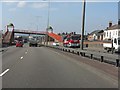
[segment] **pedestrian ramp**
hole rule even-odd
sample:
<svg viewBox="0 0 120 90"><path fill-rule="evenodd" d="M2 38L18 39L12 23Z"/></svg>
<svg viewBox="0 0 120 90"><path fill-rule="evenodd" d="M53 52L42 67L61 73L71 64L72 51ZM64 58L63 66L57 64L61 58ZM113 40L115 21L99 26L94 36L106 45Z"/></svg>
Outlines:
<svg viewBox="0 0 120 90"><path fill-rule="evenodd" d="M4 44L10 44L12 41L13 32L8 31L6 34L5 36L4 34L3 43Z"/></svg>
<svg viewBox="0 0 120 90"><path fill-rule="evenodd" d="M48 36L58 41L58 42L62 42L62 36L59 35L52 32L51 32L47 34L49 35Z"/></svg>

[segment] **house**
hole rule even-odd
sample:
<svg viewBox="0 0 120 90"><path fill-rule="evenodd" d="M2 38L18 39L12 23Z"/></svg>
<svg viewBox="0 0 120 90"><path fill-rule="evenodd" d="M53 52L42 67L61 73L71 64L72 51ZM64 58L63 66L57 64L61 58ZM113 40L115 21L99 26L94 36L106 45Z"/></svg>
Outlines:
<svg viewBox="0 0 120 90"><path fill-rule="evenodd" d="M119 19L118 24L112 25L112 22L109 22L109 27L106 28L104 32L104 38L102 39L107 40L112 40L113 37L116 37L120 36L120 21Z"/></svg>
<svg viewBox="0 0 120 90"><path fill-rule="evenodd" d="M96 30L92 32L88 35L88 40L91 41L98 41L103 40L103 35L104 33L103 32L105 31L101 30Z"/></svg>

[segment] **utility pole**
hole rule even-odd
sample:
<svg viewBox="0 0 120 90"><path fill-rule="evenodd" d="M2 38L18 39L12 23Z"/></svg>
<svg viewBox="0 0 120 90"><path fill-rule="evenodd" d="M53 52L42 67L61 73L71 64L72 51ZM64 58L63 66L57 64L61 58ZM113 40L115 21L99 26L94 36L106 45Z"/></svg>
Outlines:
<svg viewBox="0 0 120 90"><path fill-rule="evenodd" d="M82 31L81 36L81 44L80 47L82 51L83 49L83 45L84 37L84 33L85 21L85 13L86 1L84 0L83 1L82 14L82 26L81 33Z"/></svg>

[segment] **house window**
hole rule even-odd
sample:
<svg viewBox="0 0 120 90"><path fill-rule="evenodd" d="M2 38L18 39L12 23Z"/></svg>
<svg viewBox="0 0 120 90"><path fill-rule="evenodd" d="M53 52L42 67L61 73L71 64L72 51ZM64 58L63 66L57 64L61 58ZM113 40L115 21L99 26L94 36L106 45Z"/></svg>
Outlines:
<svg viewBox="0 0 120 90"><path fill-rule="evenodd" d="M114 43L117 43L116 37L114 40Z"/></svg>
<svg viewBox="0 0 120 90"><path fill-rule="evenodd" d="M117 36L117 32L116 30L116 34Z"/></svg>
<svg viewBox="0 0 120 90"><path fill-rule="evenodd" d="M108 31L107 33L107 38L108 36Z"/></svg>
<svg viewBox="0 0 120 90"><path fill-rule="evenodd" d="M109 37L111 38L111 33L110 31Z"/></svg>
<svg viewBox="0 0 120 90"><path fill-rule="evenodd" d="M120 32L119 30L118 36L120 36Z"/></svg>
<svg viewBox="0 0 120 90"><path fill-rule="evenodd" d="M104 38L106 35L106 31L104 34Z"/></svg>
<svg viewBox="0 0 120 90"><path fill-rule="evenodd" d="M115 32L116 31L113 31L113 36Z"/></svg>

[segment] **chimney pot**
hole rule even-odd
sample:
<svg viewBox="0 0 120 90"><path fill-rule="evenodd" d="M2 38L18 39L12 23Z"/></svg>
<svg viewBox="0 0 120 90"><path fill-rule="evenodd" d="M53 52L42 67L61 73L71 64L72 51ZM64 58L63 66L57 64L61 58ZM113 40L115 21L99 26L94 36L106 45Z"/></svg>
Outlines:
<svg viewBox="0 0 120 90"><path fill-rule="evenodd" d="M118 21L118 25L120 25L120 18Z"/></svg>
<svg viewBox="0 0 120 90"><path fill-rule="evenodd" d="M109 27L113 26L112 25L112 21L109 22Z"/></svg>

